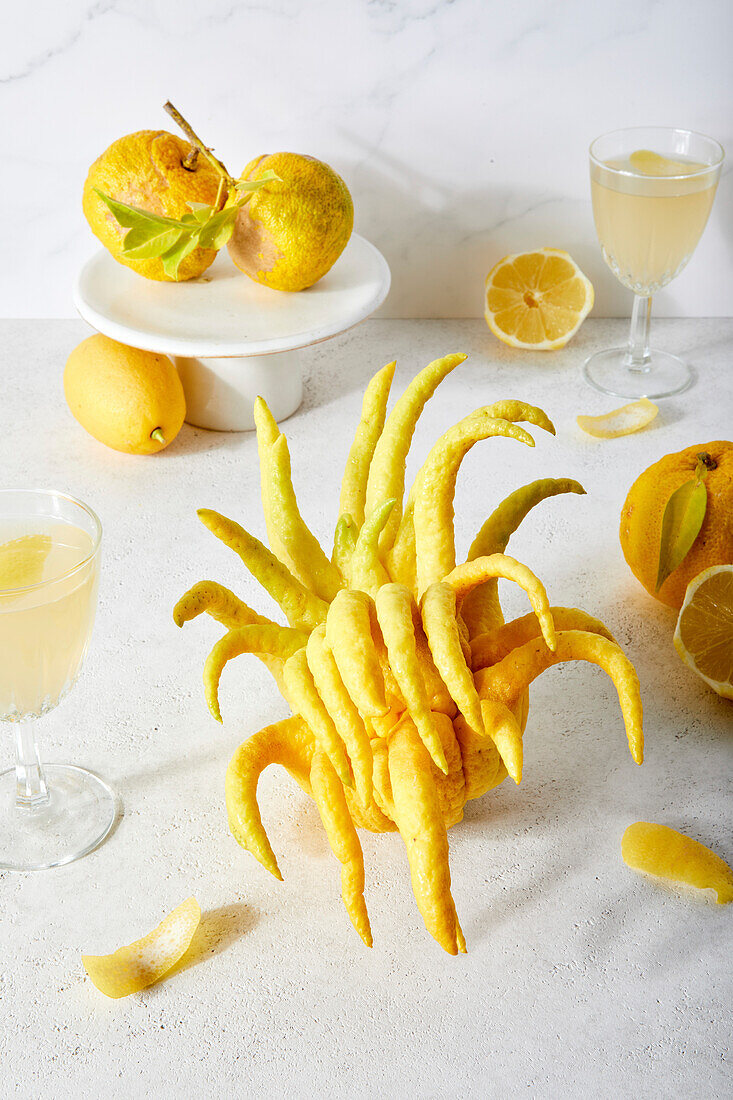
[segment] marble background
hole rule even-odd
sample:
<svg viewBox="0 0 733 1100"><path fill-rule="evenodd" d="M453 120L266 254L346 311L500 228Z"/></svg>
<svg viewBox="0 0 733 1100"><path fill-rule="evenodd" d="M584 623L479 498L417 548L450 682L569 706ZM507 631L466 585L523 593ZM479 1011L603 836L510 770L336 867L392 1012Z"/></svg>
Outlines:
<svg viewBox="0 0 733 1100"><path fill-rule="evenodd" d="M593 136L626 125L677 125L711 133L733 150L733 66L733 4L726 0L619 0L605 4L570 0L312 0L45 0L14 6L4 0L3 34L0 39L0 107L4 260L0 274L0 317L72 316L71 285L79 266L95 247L80 210L80 192L88 164L117 136L142 128L169 127L161 104L170 97L233 170L259 152L286 147L329 160L345 177L356 199L357 229L381 247L393 270L393 288L381 316L468 317L481 315L483 277L493 262L509 251L551 244L569 249L597 286L596 315L626 315L630 298L604 267L595 238L588 193L586 149ZM656 302L656 312L672 315L731 314L733 196L729 174L723 178L710 224L691 265Z"/></svg>

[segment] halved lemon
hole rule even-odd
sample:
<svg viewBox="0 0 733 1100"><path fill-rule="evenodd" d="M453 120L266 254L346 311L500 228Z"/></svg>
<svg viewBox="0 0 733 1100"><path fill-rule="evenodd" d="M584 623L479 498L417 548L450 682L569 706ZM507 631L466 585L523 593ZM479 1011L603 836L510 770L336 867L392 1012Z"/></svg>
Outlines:
<svg viewBox="0 0 733 1100"><path fill-rule="evenodd" d="M683 605L680 611L674 636L674 645L684 662L698 674L716 693L725 698L733 699L733 563L709 567L692 580L687 588Z"/></svg>
<svg viewBox="0 0 733 1100"><path fill-rule="evenodd" d="M594 298L593 286L567 252L552 247L535 251L510 255L499 261L486 276L485 315L488 326L497 337L509 346L534 350L553 350L565 346L578 329L593 306Z"/></svg>

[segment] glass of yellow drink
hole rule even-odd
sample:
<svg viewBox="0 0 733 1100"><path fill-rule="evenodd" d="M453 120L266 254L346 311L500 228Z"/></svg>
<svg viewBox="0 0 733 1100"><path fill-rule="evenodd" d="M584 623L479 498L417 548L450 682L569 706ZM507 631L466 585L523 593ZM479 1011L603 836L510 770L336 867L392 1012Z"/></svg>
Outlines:
<svg viewBox="0 0 733 1100"><path fill-rule="evenodd" d="M635 294L628 346L606 350L588 358L583 369L588 382L601 391L630 398L667 396L684 390L691 383L691 371L679 357L648 347L652 295L667 285L686 266L702 234L712 206L724 157L723 148L711 138L687 130L664 128L634 128L610 132L596 139L590 147L591 194L596 229L605 261L622 284Z"/></svg>
<svg viewBox="0 0 733 1100"><path fill-rule="evenodd" d="M0 490L0 722L15 735L16 765L0 774L0 869L35 870L71 862L97 846L109 832L115 818L115 798L109 787L92 773L72 765L41 765L35 739L35 721L56 707L76 683L90 639L96 609L102 525L91 509L63 493L40 490Z"/></svg>

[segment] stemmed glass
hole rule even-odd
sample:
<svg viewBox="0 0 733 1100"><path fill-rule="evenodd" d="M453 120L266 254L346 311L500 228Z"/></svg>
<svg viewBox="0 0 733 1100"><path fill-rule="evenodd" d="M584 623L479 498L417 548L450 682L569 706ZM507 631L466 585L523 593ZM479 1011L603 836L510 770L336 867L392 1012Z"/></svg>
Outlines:
<svg viewBox="0 0 733 1100"><path fill-rule="evenodd" d="M0 490L0 718L15 734L16 766L0 774L0 869L33 870L69 863L95 848L109 832L115 818L115 796L98 776L72 765L41 765L35 739L35 721L53 709L68 694L78 677L90 639L97 600L101 534L101 524L91 508L61 493L39 490Z"/></svg>
<svg viewBox="0 0 733 1100"><path fill-rule="evenodd" d="M702 234L712 206L724 156L723 148L713 139L688 130L665 128L632 128L610 132L596 139L590 147L591 194L597 233L605 261L622 284L635 293L628 346L601 351L587 359L583 373L592 386L604 392L629 398L662 397L685 390L692 380L689 368L679 357L648 347L652 295L669 283L686 266Z"/></svg>

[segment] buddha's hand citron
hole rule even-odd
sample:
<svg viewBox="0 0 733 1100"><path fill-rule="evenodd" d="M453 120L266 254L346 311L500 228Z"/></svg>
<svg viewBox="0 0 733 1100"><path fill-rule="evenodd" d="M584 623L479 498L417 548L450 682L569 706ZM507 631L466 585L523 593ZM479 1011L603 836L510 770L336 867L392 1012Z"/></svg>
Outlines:
<svg viewBox="0 0 733 1100"><path fill-rule="evenodd" d="M113 449L130 454L152 454L166 447L177 436L185 417L185 399L181 381L173 364L167 356L133 348L98 334L87 338L73 350L67 361L64 373L64 388L66 400L73 415L91 436Z"/></svg>

